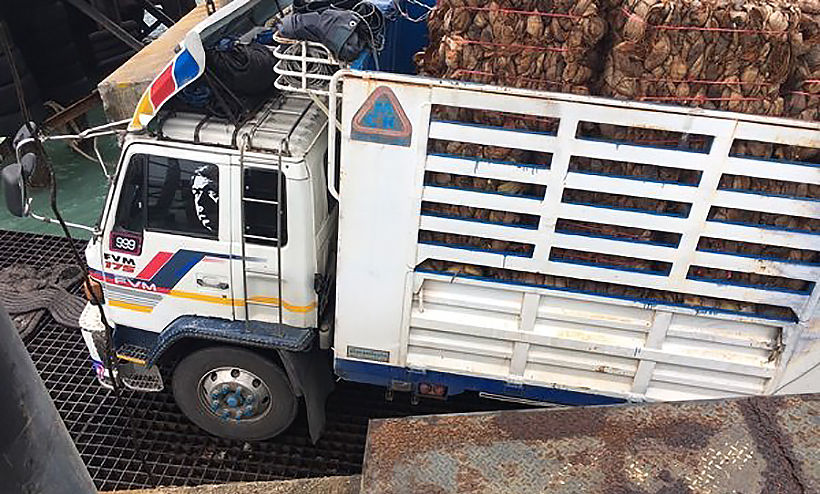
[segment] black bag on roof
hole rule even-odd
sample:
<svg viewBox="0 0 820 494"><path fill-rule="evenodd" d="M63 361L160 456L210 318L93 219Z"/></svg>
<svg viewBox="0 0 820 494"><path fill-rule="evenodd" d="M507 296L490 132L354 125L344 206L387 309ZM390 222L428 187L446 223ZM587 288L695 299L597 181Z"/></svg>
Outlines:
<svg viewBox="0 0 820 494"><path fill-rule="evenodd" d="M317 42L324 44L338 60L348 62L357 58L362 51L368 46L367 39L357 30L362 19L352 11L327 8L318 12L314 11L291 14L283 18L280 30L282 36L292 39Z"/></svg>

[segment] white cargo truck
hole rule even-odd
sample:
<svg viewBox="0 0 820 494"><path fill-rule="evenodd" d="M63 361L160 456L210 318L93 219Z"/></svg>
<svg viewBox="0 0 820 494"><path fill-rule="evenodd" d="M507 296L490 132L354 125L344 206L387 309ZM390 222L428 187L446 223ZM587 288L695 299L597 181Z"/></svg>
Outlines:
<svg viewBox="0 0 820 494"><path fill-rule="evenodd" d="M736 140L820 149L820 124L754 116L436 80L382 71L339 70L331 76L278 70L277 91L241 120L176 109L169 102L206 72L204 46L238 26L259 25L274 14L267 2L248 0L231 3L191 31L174 59L145 93L123 142L121 157L100 222L85 252L90 280L82 331L101 383L159 392L169 375L178 404L191 420L209 432L230 438L263 439L287 429L304 400L313 438L319 437L334 376L437 399L471 390L495 398L571 404L685 400L820 391L819 257L766 257L706 248L703 239L721 239L735 246L762 245L805 254L820 250L819 230L744 223L715 217L715 208L760 212L820 224L820 204L815 200L720 188L724 174L819 185L820 169L816 164L755 158L732 153ZM693 171L696 181L685 183L592 173L572 167L579 157ZM588 138L581 129L601 124L697 137L707 144L698 149ZM554 133L436 118L442 108L497 112L511 118L551 120ZM437 152L441 143L456 142L517 150L550 158L534 165ZM568 190L683 204L682 213L673 214L574 200ZM20 215L32 214L25 196L24 166L3 172L11 208ZM523 185L510 192L492 192L430 180L434 173ZM710 270L756 274L797 283L774 286L696 275ZM614 258L645 260L663 269L641 270L595 260ZM494 240L527 247L513 252L491 248ZM285 60L318 63L303 52ZM489 211L485 220L457 212ZM513 224L504 220L508 215L532 220ZM311 77L323 80L325 91L315 89Z"/></svg>

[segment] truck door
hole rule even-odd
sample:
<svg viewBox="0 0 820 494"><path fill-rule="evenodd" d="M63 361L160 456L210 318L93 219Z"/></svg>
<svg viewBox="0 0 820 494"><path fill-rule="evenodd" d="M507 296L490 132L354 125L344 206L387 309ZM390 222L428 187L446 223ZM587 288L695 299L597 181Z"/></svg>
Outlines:
<svg viewBox="0 0 820 494"><path fill-rule="evenodd" d="M209 152L167 148L160 146L136 143L128 147L118 178L118 188L104 226L102 276L105 281L106 302L114 320L119 324L159 332L175 319L184 315L194 315L233 319L233 300L231 291L230 252L230 209L228 205L230 178L228 156Z"/></svg>
<svg viewBox="0 0 820 494"><path fill-rule="evenodd" d="M233 182L239 184L232 199L233 209L236 218L233 222L233 273L237 318L272 323L282 323L296 327L314 327L316 323L315 294L313 287L313 275L316 271L315 261L313 256L310 181L301 176L296 179L286 175L293 172L287 171L281 177L276 165L256 161L252 158L246 158L245 163L234 167ZM277 215L281 211L281 219L277 223Z"/></svg>

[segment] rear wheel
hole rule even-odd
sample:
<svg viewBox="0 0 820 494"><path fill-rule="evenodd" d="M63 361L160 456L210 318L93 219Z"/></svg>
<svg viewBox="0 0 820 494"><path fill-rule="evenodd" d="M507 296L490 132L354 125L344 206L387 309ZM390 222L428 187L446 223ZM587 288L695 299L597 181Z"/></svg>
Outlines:
<svg viewBox="0 0 820 494"><path fill-rule="evenodd" d="M279 366L258 354L248 350L230 347L210 347L193 353L184 358L175 368L172 380L173 393L178 405L189 419L201 428L214 435L231 439L248 440L259 440L276 436L290 426L296 416L298 403L286 375Z"/></svg>

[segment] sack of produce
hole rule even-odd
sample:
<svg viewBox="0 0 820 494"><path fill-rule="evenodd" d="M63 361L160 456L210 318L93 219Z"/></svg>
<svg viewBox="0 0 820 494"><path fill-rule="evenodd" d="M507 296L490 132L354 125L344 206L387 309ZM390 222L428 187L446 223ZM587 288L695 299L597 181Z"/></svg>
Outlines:
<svg viewBox="0 0 820 494"><path fill-rule="evenodd" d="M794 4L780 1L757 1L746 4L713 0L677 0L673 2L654 0L625 0L611 9L612 47L607 53L601 95L622 99L668 103L765 115L782 116L784 109L782 87L788 80L794 54L805 50L799 28L800 13Z"/></svg>
<svg viewBox="0 0 820 494"><path fill-rule="evenodd" d="M440 0L429 18L430 46L420 57L421 73L437 77L533 89L589 94L589 86L599 65L598 46L606 31L607 27L597 0L496 0L489 2L478 0Z"/></svg>

